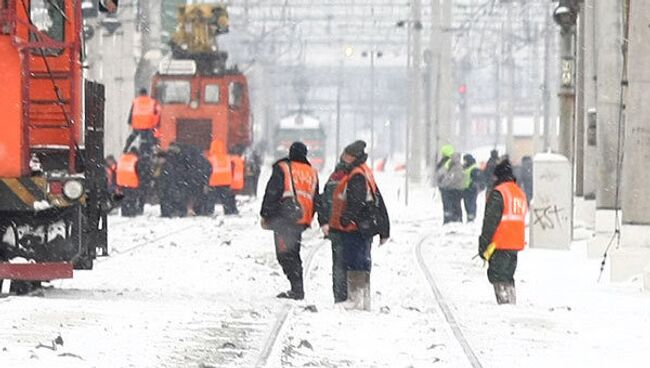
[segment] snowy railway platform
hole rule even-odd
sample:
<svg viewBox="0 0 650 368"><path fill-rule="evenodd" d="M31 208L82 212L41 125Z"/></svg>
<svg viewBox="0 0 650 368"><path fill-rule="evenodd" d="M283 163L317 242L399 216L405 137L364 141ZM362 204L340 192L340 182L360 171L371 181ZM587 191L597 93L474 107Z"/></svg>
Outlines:
<svg viewBox="0 0 650 368"><path fill-rule="evenodd" d="M480 262L472 260L481 223L441 226L439 204L433 205L432 189L414 191L409 208L404 207L398 197L399 178L378 176L392 219L393 237L389 243L373 250L372 312L349 311L333 304L331 288L331 250L315 229L306 233L302 259L306 262L305 301L289 302L274 297L287 283L275 259L271 234L258 226L259 201L243 204L240 217L159 219L156 208L147 208L146 216L130 219L111 216L110 257L100 259L92 272L78 272L72 280L54 282L39 295L0 298L0 367L646 367L650 358L650 297L640 291L642 281L635 279L625 283L597 282L600 260L587 260L584 241L575 241L570 252L529 249L521 253L517 275L518 305L498 307Z"/></svg>

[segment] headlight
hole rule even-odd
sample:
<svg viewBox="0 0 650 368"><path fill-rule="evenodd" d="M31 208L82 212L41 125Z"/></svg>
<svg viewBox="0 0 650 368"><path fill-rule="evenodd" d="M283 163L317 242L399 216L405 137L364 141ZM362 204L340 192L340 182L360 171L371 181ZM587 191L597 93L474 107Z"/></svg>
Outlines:
<svg viewBox="0 0 650 368"><path fill-rule="evenodd" d="M64 184L63 191L64 195L68 198L72 200L76 200L80 198L84 193L84 189L83 185L80 181L74 180L69 180Z"/></svg>

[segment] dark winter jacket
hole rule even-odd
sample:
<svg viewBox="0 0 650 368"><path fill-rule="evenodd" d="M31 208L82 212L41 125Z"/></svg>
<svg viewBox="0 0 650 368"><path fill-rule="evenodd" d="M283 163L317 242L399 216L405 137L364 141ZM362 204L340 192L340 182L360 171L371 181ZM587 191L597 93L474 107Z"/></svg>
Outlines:
<svg viewBox="0 0 650 368"><path fill-rule="evenodd" d="M261 209L260 214L262 218L268 221L276 219L280 216L280 211L283 193L284 193L284 173L279 164L282 162L297 162L310 164L306 157L302 156L303 157L286 157L275 162L272 167L272 173L266 187ZM319 188L317 183L314 200L314 211L318 210L319 204L319 197L318 199Z"/></svg>
<svg viewBox="0 0 650 368"><path fill-rule="evenodd" d="M362 174L358 174L351 177L348 183L346 192L347 204L341 218L341 225L346 226L352 222L357 223L361 220L364 212L364 207L370 205L367 201L367 183L365 178ZM380 238L385 239L390 238L390 222L384 200L378 188L375 197L376 195L377 204L380 208L381 220L379 224L380 228ZM366 161L354 163L360 165Z"/></svg>
<svg viewBox="0 0 650 368"><path fill-rule="evenodd" d="M487 197L483 223L482 232L479 238L479 255L482 255L492 241L493 238L500 223L504 208L504 203L502 195L498 191L493 189ZM507 176L497 180L494 184L494 188L505 182L511 181L516 182L515 176Z"/></svg>
<svg viewBox="0 0 650 368"><path fill-rule="evenodd" d="M487 162L485 167L484 176L484 182L488 191L488 192L494 187L493 183L494 179L493 177L495 168L499 161L498 154L495 157L494 153Z"/></svg>
<svg viewBox="0 0 650 368"><path fill-rule="evenodd" d="M465 155L464 160L465 162L463 166L463 170L465 171L471 167L476 166L469 172L470 178L470 186L465 190L470 190L478 192L484 188L483 175L482 171L478 168L476 164L476 160L472 156L468 154L469 155Z"/></svg>
<svg viewBox="0 0 650 368"><path fill-rule="evenodd" d="M328 223L331 217L333 194L337 186L347 173L346 166L345 164L340 162L336 167L334 171L330 176L324 187L323 193L319 196L318 217L319 224L322 226Z"/></svg>

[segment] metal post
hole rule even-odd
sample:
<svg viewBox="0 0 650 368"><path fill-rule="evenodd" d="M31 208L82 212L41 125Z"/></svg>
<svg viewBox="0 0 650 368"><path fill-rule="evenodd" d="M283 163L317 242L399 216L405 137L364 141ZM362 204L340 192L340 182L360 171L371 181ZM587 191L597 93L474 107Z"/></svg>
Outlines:
<svg viewBox="0 0 650 368"><path fill-rule="evenodd" d="M341 114L341 99L342 79L343 61L341 60L339 64L339 69L337 85L336 108L336 126L335 149L335 162L338 162L338 156L340 153L340 136Z"/></svg>
<svg viewBox="0 0 650 368"><path fill-rule="evenodd" d="M585 52L584 56L585 62L584 68L585 81L584 100L585 104L584 125L584 169L583 192L585 199L595 199L596 177L596 131L595 119L596 103L596 67L597 63L595 43L596 41L595 34L596 30L595 13L595 0L586 0L584 5L586 14L585 19Z"/></svg>
<svg viewBox="0 0 650 368"><path fill-rule="evenodd" d="M627 117L625 125L626 133L623 167L623 186L626 190L621 191L623 208L623 240L630 240L622 245L626 246L641 245L647 247L650 243L650 239L647 235L650 231L650 218L648 214L650 210L650 172L648 168L650 163L650 104L648 104L647 96L650 85L650 46L647 41L650 36L650 30L647 26L650 22L650 4L646 1L633 1L628 3L630 16L629 52L628 71L629 84ZM633 230L630 225L637 225L637 229ZM633 239L641 234L643 239Z"/></svg>
<svg viewBox="0 0 650 368"><path fill-rule="evenodd" d="M514 5L512 2L507 5L507 10L506 31L504 40L506 47L505 58L506 56L507 78L506 86L508 93L506 114L507 112L506 154L509 154L512 160L514 153L514 113L516 93L515 76L516 67L513 50L513 24L515 21L512 9Z"/></svg>
<svg viewBox="0 0 650 368"><path fill-rule="evenodd" d="M405 149L404 153L405 157L405 178L404 195L405 205L408 206L409 190L409 179L411 168L411 164L409 158L411 141L410 143L411 121L411 109L407 106L406 110L405 137ZM412 77L411 72L411 27L407 25L407 63L406 67L407 85L411 84ZM410 89L408 89L407 95L407 101L412 101L412 94Z"/></svg>
<svg viewBox="0 0 650 368"><path fill-rule="evenodd" d="M547 16L545 24L544 37L544 73L543 96L544 113L543 120L543 149L545 152L550 151L551 147L550 143L551 127L551 108L550 87L552 75L550 70L551 62L551 57L552 37L551 26L552 20L550 12L547 12Z"/></svg>
<svg viewBox="0 0 650 368"><path fill-rule="evenodd" d="M371 94L370 105L370 128L371 132L370 147L370 156L371 168L375 169L374 168L375 144L375 123L374 119L375 107L375 56L376 50L372 49L370 51L370 62L371 76L370 80L371 84L370 92Z"/></svg>
<svg viewBox="0 0 650 368"><path fill-rule="evenodd" d="M598 24L596 37L598 44L596 49L598 61L597 70L598 79L597 84L597 149L598 169L596 197L596 204L597 210L613 210L617 207L616 198L616 190L617 154L617 140L619 125L620 104L621 82L623 63L621 52L621 16L620 1L595 1L596 17Z"/></svg>
<svg viewBox="0 0 650 368"><path fill-rule="evenodd" d="M586 12L583 5L580 10L580 14L578 18L578 27L577 58L576 85L577 101L575 117L575 165L576 179L575 186L576 196L583 196L584 192L584 120L585 111L584 109L585 103L585 29L585 18Z"/></svg>
<svg viewBox="0 0 650 368"><path fill-rule="evenodd" d="M421 65L422 61L421 38L421 0L414 0L412 6L412 21L411 25L413 28L413 53L412 57L413 67L413 77L411 81L411 86L413 91L412 102L412 122L413 124L411 128L412 143L411 147L412 151L410 176L413 181L418 182L422 180L423 169L422 164L422 157L424 146L421 111L422 99L422 80Z"/></svg>
<svg viewBox="0 0 650 368"><path fill-rule="evenodd" d="M575 82L574 78L575 72L575 60L573 52L574 27L562 27L561 32L561 49L560 84L559 99L560 123L560 137L559 152L568 158L571 163L574 163L573 142L574 124L575 102Z"/></svg>

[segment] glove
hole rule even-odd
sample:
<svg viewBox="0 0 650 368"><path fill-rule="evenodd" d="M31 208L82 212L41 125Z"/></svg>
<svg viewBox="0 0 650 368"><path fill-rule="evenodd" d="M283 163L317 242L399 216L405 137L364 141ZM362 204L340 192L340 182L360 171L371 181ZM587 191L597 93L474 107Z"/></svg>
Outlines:
<svg viewBox="0 0 650 368"><path fill-rule="evenodd" d="M389 238L380 238L379 246L381 246L388 242Z"/></svg>

